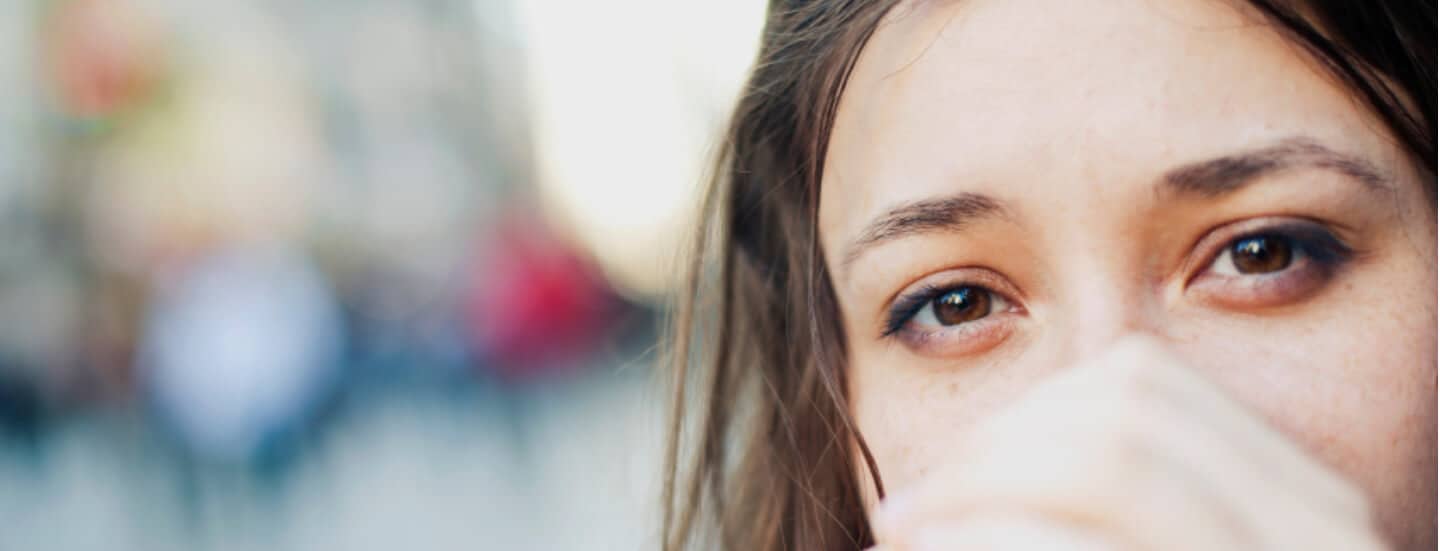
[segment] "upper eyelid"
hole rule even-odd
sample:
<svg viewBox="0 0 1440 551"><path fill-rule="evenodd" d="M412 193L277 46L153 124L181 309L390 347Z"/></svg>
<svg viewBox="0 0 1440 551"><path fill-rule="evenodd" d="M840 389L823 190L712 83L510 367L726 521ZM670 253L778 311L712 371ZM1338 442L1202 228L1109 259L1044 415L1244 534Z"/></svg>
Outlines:
<svg viewBox="0 0 1440 551"><path fill-rule="evenodd" d="M985 288L1000 294L1012 301L1022 301L1026 298L1015 285L1011 284L1008 279L991 269L977 266L965 266L948 268L932 272L910 282L886 298L884 302L886 311L902 297L909 296L926 288L945 289L968 285Z"/></svg>

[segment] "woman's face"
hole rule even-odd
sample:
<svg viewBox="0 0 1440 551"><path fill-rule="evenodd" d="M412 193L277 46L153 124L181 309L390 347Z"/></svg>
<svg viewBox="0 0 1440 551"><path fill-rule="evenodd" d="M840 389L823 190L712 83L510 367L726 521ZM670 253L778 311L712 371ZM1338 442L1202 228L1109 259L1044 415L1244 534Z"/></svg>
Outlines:
<svg viewBox="0 0 1440 551"><path fill-rule="evenodd" d="M890 491L901 490L946 461L947 442L1045 376L1089 356L1124 333L1149 333L1168 343L1195 369L1365 489L1393 537L1414 537L1435 515L1436 220L1420 174L1378 121L1288 40L1245 10L1224 1L968 1L901 6L870 39L848 83L830 140L820 202L820 234L847 331L853 410Z"/></svg>

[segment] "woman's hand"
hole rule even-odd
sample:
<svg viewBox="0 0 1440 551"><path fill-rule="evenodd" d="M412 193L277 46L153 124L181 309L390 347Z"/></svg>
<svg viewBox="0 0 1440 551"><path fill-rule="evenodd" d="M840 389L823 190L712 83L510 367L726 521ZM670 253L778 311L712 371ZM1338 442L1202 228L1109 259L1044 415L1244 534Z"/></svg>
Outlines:
<svg viewBox="0 0 1440 551"><path fill-rule="evenodd" d="M1168 353L1155 341L1131 336L1099 358L1054 376L957 443L954 462L916 485L885 500L871 517L880 550L964 549L1276 549L1383 549L1362 494Z"/></svg>

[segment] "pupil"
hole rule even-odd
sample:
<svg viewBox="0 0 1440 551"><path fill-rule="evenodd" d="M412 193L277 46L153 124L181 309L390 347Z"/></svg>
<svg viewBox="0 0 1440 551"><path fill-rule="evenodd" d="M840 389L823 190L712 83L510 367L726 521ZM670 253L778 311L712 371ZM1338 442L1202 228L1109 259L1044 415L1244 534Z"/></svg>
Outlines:
<svg viewBox="0 0 1440 551"><path fill-rule="evenodd" d="M934 300L933 307L937 320L943 325L949 326L981 318L989 313L990 305L990 296L982 290L971 287L962 287L942 294Z"/></svg>
<svg viewBox="0 0 1440 551"><path fill-rule="evenodd" d="M1232 246L1231 255L1233 264L1238 272L1247 274L1275 272L1285 268L1289 265L1292 259L1291 245L1285 240L1272 236L1254 236L1239 240Z"/></svg>

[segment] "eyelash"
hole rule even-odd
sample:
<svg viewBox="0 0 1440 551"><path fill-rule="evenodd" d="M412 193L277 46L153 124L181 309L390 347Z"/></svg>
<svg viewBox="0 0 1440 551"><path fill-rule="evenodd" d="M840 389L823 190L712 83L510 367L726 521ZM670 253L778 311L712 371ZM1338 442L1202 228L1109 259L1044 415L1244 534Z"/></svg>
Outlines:
<svg viewBox="0 0 1440 551"><path fill-rule="evenodd" d="M1355 251L1333 232L1316 221L1285 221L1260 224L1243 224L1240 229L1219 237L1205 256L1202 271L1186 280L1187 286L1201 278L1211 275L1216 264L1229 254L1235 244L1245 240L1261 237L1279 238L1290 247L1293 255L1288 264L1274 272L1251 274L1219 275L1215 277L1253 281L1272 281L1289 276L1311 263L1320 277L1327 277L1355 256ZM973 282L957 281L940 285L928 284L898 297L888 309L882 337L895 338L908 331L908 327L918 314L943 295L967 287L991 294L1005 303L1018 304L1009 297L985 285ZM992 312L980 318L946 327L939 331L927 332L926 337L981 322L997 312Z"/></svg>

